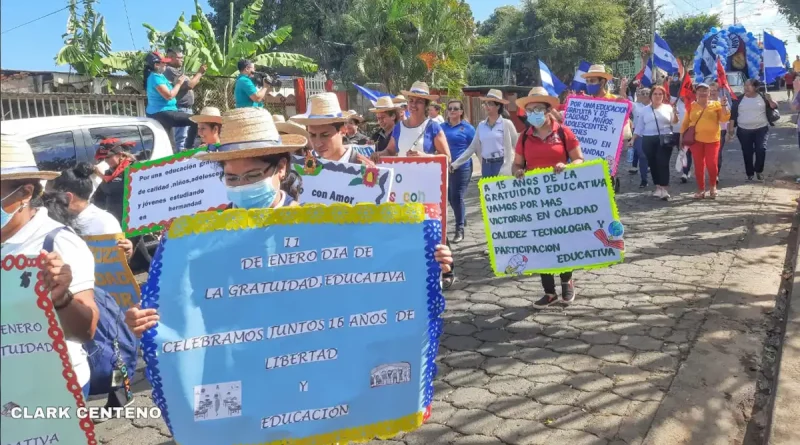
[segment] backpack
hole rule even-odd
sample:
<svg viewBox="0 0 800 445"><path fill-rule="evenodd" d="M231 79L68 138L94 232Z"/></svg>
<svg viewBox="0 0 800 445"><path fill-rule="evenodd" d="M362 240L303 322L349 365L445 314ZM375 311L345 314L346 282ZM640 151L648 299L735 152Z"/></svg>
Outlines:
<svg viewBox="0 0 800 445"><path fill-rule="evenodd" d="M99 318L94 338L82 345L88 356L88 361L91 373L90 380L90 395L108 394L116 387L124 387L129 401L133 397L130 388L130 383L135 372L138 357L137 353L139 341L124 323L124 314L112 296L100 288L94 287L94 293L95 301L99 311ZM70 230L65 225L48 233L43 244L43 251L52 252L56 235L63 229ZM117 385L112 385L115 370L122 374Z"/></svg>

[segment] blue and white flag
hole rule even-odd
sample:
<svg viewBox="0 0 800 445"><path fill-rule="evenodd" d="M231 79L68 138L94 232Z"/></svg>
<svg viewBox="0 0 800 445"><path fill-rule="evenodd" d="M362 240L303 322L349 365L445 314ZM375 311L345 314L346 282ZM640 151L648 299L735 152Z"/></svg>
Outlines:
<svg viewBox="0 0 800 445"><path fill-rule="evenodd" d="M712 35L702 41L701 45L702 47L701 51L700 72L695 72L695 78L702 80L707 78L710 76L715 76L717 71L716 66L717 56L714 50L714 36Z"/></svg>
<svg viewBox="0 0 800 445"><path fill-rule="evenodd" d="M653 86L653 75L652 62L652 58L649 58L641 78L641 84L643 87L650 88Z"/></svg>
<svg viewBox="0 0 800 445"><path fill-rule="evenodd" d="M388 93L372 90L353 83L354 87L363 95L375 106L378 98L384 96L388 96L393 98L396 97Z"/></svg>
<svg viewBox="0 0 800 445"><path fill-rule="evenodd" d="M549 95L558 97L557 96L566 89L566 85L558 79L558 77L553 76L552 73L547 66L543 61L539 60L539 66L541 82L543 87L547 90Z"/></svg>
<svg viewBox="0 0 800 445"><path fill-rule="evenodd" d="M656 32L655 37L654 54L655 66L665 71L669 75L671 75L679 72L679 65L677 60L673 54L666 41L664 41Z"/></svg>
<svg viewBox="0 0 800 445"><path fill-rule="evenodd" d="M577 92L577 91L586 90L586 81L582 77L589 69L592 65L590 63L585 61L581 61L573 79L571 86L571 89Z"/></svg>
<svg viewBox="0 0 800 445"><path fill-rule="evenodd" d="M781 40L764 31L764 41L763 58L765 79L765 83L769 84L781 76L785 75L787 71L786 67L787 63L787 52L784 44Z"/></svg>

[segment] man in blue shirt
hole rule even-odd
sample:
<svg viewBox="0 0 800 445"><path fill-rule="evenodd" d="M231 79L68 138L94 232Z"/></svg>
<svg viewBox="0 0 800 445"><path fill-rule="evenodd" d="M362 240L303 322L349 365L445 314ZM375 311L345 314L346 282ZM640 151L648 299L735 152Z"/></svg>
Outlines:
<svg viewBox="0 0 800 445"><path fill-rule="evenodd" d="M254 64L250 61L246 59L241 59L237 65L240 73L236 80L234 89L235 103L236 108L251 107L258 107L260 108L264 106L263 101L268 89L268 85L263 85L259 90L250 77L255 70Z"/></svg>

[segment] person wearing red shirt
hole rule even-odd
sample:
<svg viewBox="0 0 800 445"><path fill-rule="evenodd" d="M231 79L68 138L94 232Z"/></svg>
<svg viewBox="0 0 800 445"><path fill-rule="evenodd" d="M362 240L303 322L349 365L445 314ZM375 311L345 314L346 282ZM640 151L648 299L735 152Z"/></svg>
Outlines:
<svg viewBox="0 0 800 445"><path fill-rule="evenodd" d="M534 87L527 97L520 98L516 102L519 108L524 109L526 113L527 127L519 138L516 147L512 173L518 178L522 178L527 171L545 168L553 168L556 173L563 171L567 164L583 164L583 156L578 139L568 127L557 122L551 113L559 104L558 98L549 95L543 87ZM551 274L540 274L545 295L533 304L535 308L544 308L558 301L555 286L555 277ZM576 296L571 272L560 273L562 293L562 301L566 304L571 304Z"/></svg>
<svg viewBox="0 0 800 445"><path fill-rule="evenodd" d="M794 92L794 88L793 84L796 73L789 71L791 72L787 72L784 78L786 85L787 93L788 97L788 101L791 103Z"/></svg>

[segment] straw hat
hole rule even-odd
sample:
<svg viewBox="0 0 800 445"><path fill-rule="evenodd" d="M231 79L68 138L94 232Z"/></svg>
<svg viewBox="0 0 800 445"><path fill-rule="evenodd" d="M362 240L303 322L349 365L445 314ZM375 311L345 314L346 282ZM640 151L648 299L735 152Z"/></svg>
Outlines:
<svg viewBox="0 0 800 445"><path fill-rule="evenodd" d="M328 92L313 95L309 97L309 107L307 113L293 116L289 119L299 124L308 126L317 125L325 125L337 123L346 123L350 116L349 112L342 112L337 94Z"/></svg>
<svg viewBox="0 0 800 445"><path fill-rule="evenodd" d="M373 113L384 112L394 110L398 110L401 108L399 104L394 101L395 100L388 96L382 96L377 99L376 103L374 108L368 110Z"/></svg>
<svg viewBox="0 0 800 445"><path fill-rule="evenodd" d="M196 123L212 123L221 124L222 120L221 113L219 109L215 107L204 107L199 114L191 116L190 120Z"/></svg>
<svg viewBox="0 0 800 445"><path fill-rule="evenodd" d="M299 135L304 137L309 138L309 134L306 130L305 126L300 125L293 122L286 122L284 115L273 115L273 119L277 128L279 133L284 134L288 134Z"/></svg>
<svg viewBox="0 0 800 445"><path fill-rule="evenodd" d="M518 107L523 108L530 103L542 103L550 105L552 107L556 107L560 105L558 98L553 96L550 96L545 88L541 87L533 87L529 93L528 96L517 99L516 103Z"/></svg>
<svg viewBox="0 0 800 445"><path fill-rule="evenodd" d="M0 180L29 179L36 179L49 180L60 176L60 172L50 171L40 171L36 164L32 149L26 140L14 134L2 134L0 137Z"/></svg>
<svg viewBox="0 0 800 445"><path fill-rule="evenodd" d="M510 101L503 99L503 94L500 90L496 89L490 89L485 97L480 97L479 99L484 102L492 101L493 102L497 102L502 104L507 105Z"/></svg>
<svg viewBox="0 0 800 445"><path fill-rule="evenodd" d="M219 147L209 147L209 151L196 154L195 158L212 161L223 161L233 159L249 158L291 152L303 147L307 144L307 138L297 135L289 134L281 136L269 111L262 108L246 107L225 112L222 116L222 124L225 130L221 135Z"/></svg>
<svg viewBox="0 0 800 445"><path fill-rule="evenodd" d="M348 110L347 113L349 114L349 118L350 120L354 120L359 124L363 123L365 121L364 117L359 114L354 110Z"/></svg>
<svg viewBox="0 0 800 445"><path fill-rule="evenodd" d="M406 96L413 97L417 97L433 101L437 100L440 96L430 94L430 90L427 83L418 81L412 84L410 91L402 90L401 93Z"/></svg>
<svg viewBox="0 0 800 445"><path fill-rule="evenodd" d="M407 99L402 94L395 96L392 100L393 103L401 107L407 105Z"/></svg>
<svg viewBox="0 0 800 445"><path fill-rule="evenodd" d="M581 76L585 79L596 77L602 78L608 80L613 78L612 74L606 72L605 66L601 64L591 65L588 71Z"/></svg>

